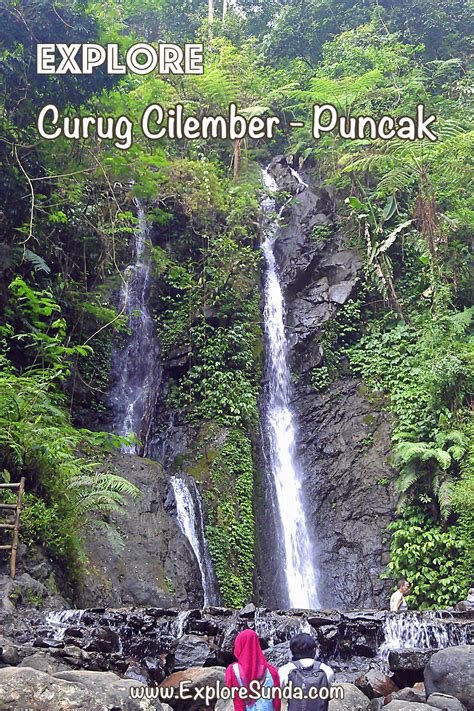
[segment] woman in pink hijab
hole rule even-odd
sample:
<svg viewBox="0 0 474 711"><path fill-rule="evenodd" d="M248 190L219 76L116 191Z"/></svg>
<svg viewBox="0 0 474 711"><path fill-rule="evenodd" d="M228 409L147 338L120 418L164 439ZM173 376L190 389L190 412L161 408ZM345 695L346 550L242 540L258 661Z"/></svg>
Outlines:
<svg viewBox="0 0 474 711"><path fill-rule="evenodd" d="M234 655L238 661L227 668L226 673L226 685L230 688L240 688L245 687L248 691L252 681L259 681L262 687L280 687L279 675L275 667L268 663L262 651L257 634L252 629L246 629L237 635L234 646ZM280 698L270 699L241 699L237 694L234 698L234 711L280 711L281 703Z"/></svg>

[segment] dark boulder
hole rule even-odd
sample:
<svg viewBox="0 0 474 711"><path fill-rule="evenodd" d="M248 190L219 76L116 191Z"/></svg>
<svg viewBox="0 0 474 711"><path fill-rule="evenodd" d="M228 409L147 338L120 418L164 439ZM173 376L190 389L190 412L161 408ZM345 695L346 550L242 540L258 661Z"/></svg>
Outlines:
<svg viewBox="0 0 474 711"><path fill-rule="evenodd" d="M32 669L50 674L56 673L56 672L68 670L71 667L62 660L57 658L46 652L37 652L34 654L28 655L22 660L18 666L23 667L27 667Z"/></svg>
<svg viewBox="0 0 474 711"><path fill-rule="evenodd" d="M423 672L430 659L436 651L436 649L402 649L398 650L392 650L389 654L389 667L391 671L395 673L395 676L401 687L410 686L417 682L422 681L424 677Z"/></svg>
<svg viewBox="0 0 474 711"><path fill-rule="evenodd" d="M174 689L175 698L168 700L175 711L200 711L210 705L205 703L204 700L189 698L193 696L196 689L205 689L207 693L211 694L214 692L216 696L213 700L214 703L217 697L217 688L225 684L225 669L221 667L210 667L204 668L197 667L190 669L176 672L172 674L160 685L160 688ZM186 694L184 698L179 692L185 688Z"/></svg>
<svg viewBox="0 0 474 711"><path fill-rule="evenodd" d="M14 645L8 640L4 640L0 638L0 661L5 664L11 666L15 666L19 663L20 659L18 648Z"/></svg>
<svg viewBox="0 0 474 711"><path fill-rule="evenodd" d="M120 642L119 635L114 631L108 628L100 627L94 630L92 640L83 648L87 651L93 651L109 653L120 650Z"/></svg>
<svg viewBox="0 0 474 711"><path fill-rule="evenodd" d="M410 687L406 687L389 695L389 701L395 700L400 701L404 701L412 703L425 703L426 699L426 696L424 692Z"/></svg>
<svg viewBox="0 0 474 711"><path fill-rule="evenodd" d="M368 698L372 699L378 697L386 697L393 693L398 691L398 687L390 677L382 671L375 669L371 669L356 679L355 684Z"/></svg>
<svg viewBox="0 0 474 711"><path fill-rule="evenodd" d="M424 674L425 686L427 697L435 693L441 693L453 696L466 706L468 711L474 711L474 644L455 647L448 647L433 654L426 666Z"/></svg>
<svg viewBox="0 0 474 711"><path fill-rule="evenodd" d="M285 641L275 645L271 647L264 651L264 655L269 662L277 668L282 666L292 659L292 657L289 645L289 641Z"/></svg>
<svg viewBox="0 0 474 711"><path fill-rule="evenodd" d="M201 667L212 666L216 664L216 646L210 638L187 634L180 638L174 652L175 658L174 667L175 671L187 669L193 667Z"/></svg>
<svg viewBox="0 0 474 711"><path fill-rule="evenodd" d="M37 648L65 648L65 642L60 640L51 639L45 638L36 638L33 643L33 646Z"/></svg>
<svg viewBox="0 0 474 711"><path fill-rule="evenodd" d="M425 667L428 663L431 657L437 650L435 649L402 649L398 650L392 650L389 654L389 666L391 670L396 672L405 670L412 671L423 671Z"/></svg>
<svg viewBox="0 0 474 711"><path fill-rule="evenodd" d="M143 662L144 666L150 677L153 682L158 684L162 682L166 677L167 673L171 669L167 669L166 658L162 658L146 657Z"/></svg>
<svg viewBox="0 0 474 711"><path fill-rule="evenodd" d="M307 619L309 624L314 627L318 627L324 625L340 624L341 617L341 613L337 610L319 610L309 614Z"/></svg>

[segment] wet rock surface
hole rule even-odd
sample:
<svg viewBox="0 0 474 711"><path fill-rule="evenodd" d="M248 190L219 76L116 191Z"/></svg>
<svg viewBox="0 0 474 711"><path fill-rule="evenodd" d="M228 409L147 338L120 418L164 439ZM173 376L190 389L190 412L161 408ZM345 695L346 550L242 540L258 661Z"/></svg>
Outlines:
<svg viewBox="0 0 474 711"><path fill-rule="evenodd" d="M289 660L289 639L299 632L307 632L316 638L319 658L330 663L342 679L351 674L351 682L364 673L366 682L374 688L391 680L390 668L380 655L384 634L385 613L364 611L339 614L336 620L333 611L273 611L262 608L241 611L222 608L211 608L187 610L151 608L99 608L51 613L46 617L34 610L12 618L5 626L4 637L0 638L0 660L5 664L32 663L42 657L50 665L65 664L74 669L110 670L124 673L132 662L137 662L155 679L163 678L172 672L192 667L225 666L233 661L233 645L238 632L247 628L255 629L268 659L278 666ZM467 641L474 639L474 622L472 613L458 613L454 621L450 613L435 619L429 613L425 613L426 620L449 631L452 637L460 627ZM392 650L388 659L403 659L403 670L418 671L423 660L428 661L434 650ZM319 622L332 616L334 624L329 626ZM397 663L395 667L398 674L401 665Z"/></svg>
<svg viewBox="0 0 474 711"><path fill-rule="evenodd" d="M279 667L290 659L289 640L296 633L304 631L316 637L319 660L329 663L335 671L336 682L348 686L346 699L332 701L331 710L374 709L377 698L408 704L424 700L423 692L409 689L394 691L400 683L380 654L388 614L375 611L353 611L345 613L332 610L268 610L250 605L241 610L213 607L183 611L169 608L128 608L112 609L98 608L49 613L48 619L36 610L25 611L8 619L0 643L0 667L13 670L4 691L0 680L0 708L10 693L18 694L20 682L30 685L33 692L41 684L50 691L54 700L63 692L60 683L68 681L75 689L67 688L72 700L64 709L77 708L83 703L83 708L115 708L89 706L90 680L96 679L101 694L111 679L111 692L119 694L131 685L174 687L184 680L196 685L223 681L226 666L233 661L233 643L238 632L246 628L256 629L268 660ZM451 635L462 626L467 640L473 641L474 623L472 613L440 613L433 622L433 615L425 613L426 620L438 627L444 625ZM174 698L170 702L175 711L196 711L200 706ZM18 704L5 707L20 710L23 697L20 693ZM143 708L118 704L117 708Z"/></svg>
<svg viewBox="0 0 474 711"><path fill-rule="evenodd" d="M192 605L201 605L203 601L201 578L198 563L189 543L178 527L175 518L166 511L165 504L169 489L168 478L160 464L133 455L117 454L112 457L112 461L119 473L138 487L141 497L130 502L122 513L111 515L111 522L119 531L123 545L114 544L107 538L95 531L87 536L85 550L89 560L88 572L76 594L76 604L80 607L101 604L108 606L133 605L167 607L181 603ZM173 595L168 591L168 581L172 582Z"/></svg>

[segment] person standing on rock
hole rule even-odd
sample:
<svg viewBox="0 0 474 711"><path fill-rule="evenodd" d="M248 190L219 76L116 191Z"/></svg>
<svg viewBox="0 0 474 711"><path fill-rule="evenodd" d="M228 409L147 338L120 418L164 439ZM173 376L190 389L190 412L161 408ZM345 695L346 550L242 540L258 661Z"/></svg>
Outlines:
<svg viewBox="0 0 474 711"><path fill-rule="evenodd" d="M410 588L409 582L404 579L398 580L397 589L392 595L390 601L390 612L399 612L406 611L408 608L405 598L405 596L409 594Z"/></svg>
<svg viewBox="0 0 474 711"><path fill-rule="evenodd" d="M460 602L455 605L455 610L460 611L467 611L474 610L474 587L470 587L467 599Z"/></svg>
<svg viewBox="0 0 474 711"><path fill-rule="evenodd" d="M292 656L292 661L283 666L279 670L279 677L282 688L291 682L293 688L298 687L306 697L311 689L320 691L325 689L327 693L321 693L320 698L298 699L289 700L287 711L327 711L329 703L329 687L334 683L334 673L331 667L315 660L317 648L316 641L309 633L299 633L290 640L290 649Z"/></svg>
<svg viewBox="0 0 474 711"><path fill-rule="evenodd" d="M230 688L241 689L246 688L248 692L253 691L255 682L259 682L262 687L280 687L279 675L277 669L268 662L263 654L257 634L252 629L246 629L237 635L234 645L234 652L237 662L229 666L226 671L226 685ZM237 694L233 697L234 711L280 711L281 705L280 695L276 694L276 698L265 698L263 693L261 698L244 700ZM252 683L252 689L249 688Z"/></svg>

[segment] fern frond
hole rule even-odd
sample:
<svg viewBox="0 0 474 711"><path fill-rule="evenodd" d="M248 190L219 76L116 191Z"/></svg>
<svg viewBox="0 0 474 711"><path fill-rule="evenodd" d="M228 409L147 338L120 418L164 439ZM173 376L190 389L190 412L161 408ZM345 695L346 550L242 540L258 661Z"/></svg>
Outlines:
<svg viewBox="0 0 474 711"><path fill-rule="evenodd" d="M398 492L402 494L406 494L413 486L417 482L421 475L421 472L420 472L414 468L409 468L407 467L401 471L399 476L395 482L395 488Z"/></svg>
<svg viewBox="0 0 474 711"><path fill-rule="evenodd" d="M441 515L444 520L446 520L451 512L453 504L454 485L451 479L441 481L437 489L436 493L440 510Z"/></svg>

